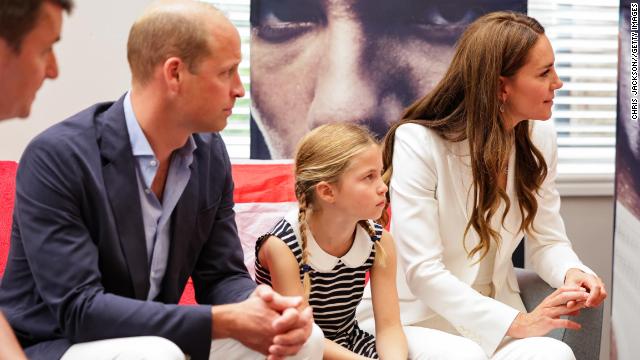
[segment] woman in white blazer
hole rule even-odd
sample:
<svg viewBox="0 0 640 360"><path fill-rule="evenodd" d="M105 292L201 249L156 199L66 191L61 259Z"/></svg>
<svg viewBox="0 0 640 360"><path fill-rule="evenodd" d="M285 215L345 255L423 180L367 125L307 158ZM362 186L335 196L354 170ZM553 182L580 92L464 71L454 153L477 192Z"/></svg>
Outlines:
<svg viewBox="0 0 640 360"><path fill-rule="evenodd" d="M574 359L571 349L560 341L542 336L555 328L577 329L580 325L559 316L572 314L585 307L598 306L606 296L603 282L574 254L559 213L560 198L555 186L557 159L556 135L552 125L527 119L550 119L555 90L563 86L554 69L554 54L543 28L535 19L517 13L499 12L486 15L470 25L460 39L452 62L444 77L434 90L407 109L401 122L391 128L385 140L385 175L390 178L391 232L396 240L399 263L398 282L402 313L412 358L488 359ZM527 314L521 299L511 259L512 252L526 234L528 262L543 279L558 290L545 299L533 312ZM365 328L368 309L366 300L359 310L359 317Z"/></svg>

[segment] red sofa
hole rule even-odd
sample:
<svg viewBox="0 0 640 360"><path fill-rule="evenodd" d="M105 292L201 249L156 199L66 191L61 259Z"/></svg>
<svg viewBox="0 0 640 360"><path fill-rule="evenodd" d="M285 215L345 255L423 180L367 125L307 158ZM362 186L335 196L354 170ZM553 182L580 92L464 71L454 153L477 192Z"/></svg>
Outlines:
<svg viewBox="0 0 640 360"><path fill-rule="evenodd" d="M0 277L3 275L6 264L6 258L8 254L9 248L11 226L13 207L15 195L15 175L17 168L17 163L14 162L0 161Z"/></svg>
<svg viewBox="0 0 640 360"><path fill-rule="evenodd" d="M253 270L254 254L253 247L257 237L265 233L286 210L295 205L295 196L293 190L292 163L282 162L261 161L234 164L232 170L235 184L234 197L236 204L237 220L240 237L245 255L245 263L253 277ZM18 163L10 161L0 161L0 277L3 275L9 250L12 215L15 196L15 176ZM194 291L190 280L181 298L180 304L195 304Z"/></svg>

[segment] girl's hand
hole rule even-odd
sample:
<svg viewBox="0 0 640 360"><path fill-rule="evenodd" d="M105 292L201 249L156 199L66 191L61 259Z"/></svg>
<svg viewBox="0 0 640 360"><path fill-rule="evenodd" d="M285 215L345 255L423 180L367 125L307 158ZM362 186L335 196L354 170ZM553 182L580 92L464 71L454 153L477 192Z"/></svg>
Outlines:
<svg viewBox="0 0 640 360"><path fill-rule="evenodd" d="M604 284L600 278L594 275L586 273L576 268L572 268L567 271L565 278L565 286L578 287L585 288L589 294L586 304L587 307L597 307L602 303L607 296L607 293Z"/></svg>
<svg viewBox="0 0 640 360"><path fill-rule="evenodd" d="M557 328L580 329L580 324L570 320L564 319L560 319L560 316L567 315L572 315L586 306L586 301L589 297L589 293L583 288L576 286L565 286L555 291L547 297L530 313L522 313L518 314L508 330L506 335L516 338L522 338L538 336L542 336Z"/></svg>

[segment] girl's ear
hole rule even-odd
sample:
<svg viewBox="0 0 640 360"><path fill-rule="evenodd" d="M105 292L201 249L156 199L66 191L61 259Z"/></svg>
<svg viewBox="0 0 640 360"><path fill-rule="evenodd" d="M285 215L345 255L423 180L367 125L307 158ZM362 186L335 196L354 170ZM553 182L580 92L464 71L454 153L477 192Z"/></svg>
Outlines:
<svg viewBox="0 0 640 360"><path fill-rule="evenodd" d="M315 187L316 198L325 202L330 203L335 203L336 193L333 185L325 181L320 181Z"/></svg>

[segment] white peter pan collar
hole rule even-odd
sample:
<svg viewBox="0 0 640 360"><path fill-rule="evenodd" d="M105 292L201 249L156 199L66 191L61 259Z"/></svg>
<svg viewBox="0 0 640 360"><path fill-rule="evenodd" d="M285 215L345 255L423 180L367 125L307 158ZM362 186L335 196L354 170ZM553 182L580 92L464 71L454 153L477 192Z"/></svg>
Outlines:
<svg viewBox="0 0 640 360"><path fill-rule="evenodd" d="M343 257L336 257L324 251L318 244L308 228L306 232L307 236L307 249L309 253L308 265L315 270L319 272L329 272L341 261L348 267L353 268L360 267L366 262L370 255L373 243L367 230L357 224L355 239L349 251ZM296 208L285 215L285 219L292 227L298 241L301 241L298 218L298 211Z"/></svg>

